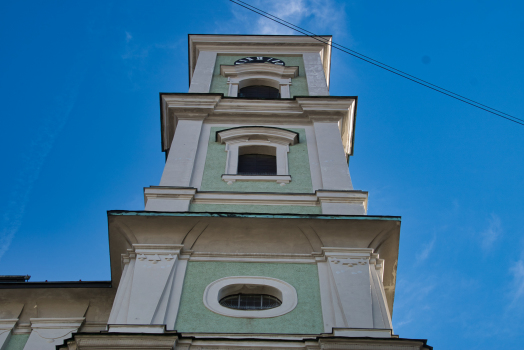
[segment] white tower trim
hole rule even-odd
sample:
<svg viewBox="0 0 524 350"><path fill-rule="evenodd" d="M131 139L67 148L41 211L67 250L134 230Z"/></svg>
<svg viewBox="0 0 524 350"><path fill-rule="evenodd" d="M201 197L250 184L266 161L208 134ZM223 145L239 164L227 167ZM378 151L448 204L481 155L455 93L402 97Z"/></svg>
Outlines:
<svg viewBox="0 0 524 350"><path fill-rule="evenodd" d="M226 163L225 173L221 178L229 184L231 184L236 181L275 181L283 185L290 182L291 178L289 174L288 159L289 146L298 143L298 134L294 132L282 129L269 127L239 127L221 131L217 133L217 141L226 145L227 158ZM243 154L243 149L248 149L255 153L266 154L276 155L277 171L277 176L251 175L238 175L238 163L239 155Z"/></svg>
<svg viewBox="0 0 524 350"><path fill-rule="evenodd" d="M247 86L256 85L261 85L270 86L276 88L280 91L281 98L290 98L290 92L291 78L298 77L298 67L282 66L264 63L251 63L249 64L228 66L224 65L220 66L221 74L228 79L228 97L237 97L239 89Z"/></svg>

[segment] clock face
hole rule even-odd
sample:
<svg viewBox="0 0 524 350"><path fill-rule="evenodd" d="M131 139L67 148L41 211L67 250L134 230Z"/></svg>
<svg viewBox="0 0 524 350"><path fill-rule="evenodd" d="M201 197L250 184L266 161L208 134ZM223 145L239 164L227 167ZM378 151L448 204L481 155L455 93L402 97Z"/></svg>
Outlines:
<svg viewBox="0 0 524 350"><path fill-rule="evenodd" d="M234 62L234 65L237 65L251 63L269 63L277 65L285 66L285 64L282 60L270 57L263 57L260 56L256 57L246 57L238 60Z"/></svg>

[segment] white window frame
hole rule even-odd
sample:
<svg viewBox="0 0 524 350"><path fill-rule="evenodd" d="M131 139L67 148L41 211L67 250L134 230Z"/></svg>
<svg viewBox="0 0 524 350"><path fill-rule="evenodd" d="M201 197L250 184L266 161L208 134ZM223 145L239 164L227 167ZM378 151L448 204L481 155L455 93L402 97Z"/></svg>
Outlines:
<svg viewBox="0 0 524 350"><path fill-rule="evenodd" d="M240 127L224 130L217 132L217 141L226 145L225 150L227 154L225 173L221 178L230 185L237 181L265 181L276 182L283 186L287 183L291 182L291 177L289 174L288 159L289 147L299 142L298 133L283 129L270 127L251 126L249 127ZM238 175L238 163L241 147L251 147L253 146L270 147L275 147L277 171L277 175Z"/></svg>
<svg viewBox="0 0 524 350"><path fill-rule="evenodd" d="M270 277L254 276L232 276L219 279L213 282L206 287L203 297L203 304L211 311L224 316L244 318L268 318L280 316L290 312L297 306L298 300L296 289L290 284L284 281ZM261 310L246 310L230 309L219 304L219 300L228 295L223 291L232 290L237 286L241 287L246 285L253 287L258 287L262 290L267 291L278 291L270 294L278 298L283 303L279 306L271 309Z"/></svg>
<svg viewBox="0 0 524 350"><path fill-rule="evenodd" d="M265 63L248 63L250 64L232 65L221 65L221 75L227 78L228 87L228 97L238 97L238 90L246 86L259 85L270 86L278 89L280 93L280 98L290 98L290 87L293 78L298 76L298 67L291 67Z"/></svg>

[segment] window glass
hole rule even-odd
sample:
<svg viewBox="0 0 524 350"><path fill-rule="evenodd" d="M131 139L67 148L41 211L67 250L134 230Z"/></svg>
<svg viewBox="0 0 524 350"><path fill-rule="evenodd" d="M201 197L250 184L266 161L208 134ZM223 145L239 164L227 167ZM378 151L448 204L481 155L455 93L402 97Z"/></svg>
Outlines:
<svg viewBox="0 0 524 350"><path fill-rule="evenodd" d="M282 303L280 300L273 296L265 294L236 294L225 297L219 301L220 305L229 308L233 309L246 310L262 310L275 308L281 305Z"/></svg>
<svg viewBox="0 0 524 350"><path fill-rule="evenodd" d="M237 174L242 175L277 175L276 156L263 154L244 154L239 156L238 167Z"/></svg>
<svg viewBox="0 0 524 350"><path fill-rule="evenodd" d="M252 85L254 86L249 86L239 89L238 97L257 98L280 98L280 93L278 89L273 87L260 85Z"/></svg>

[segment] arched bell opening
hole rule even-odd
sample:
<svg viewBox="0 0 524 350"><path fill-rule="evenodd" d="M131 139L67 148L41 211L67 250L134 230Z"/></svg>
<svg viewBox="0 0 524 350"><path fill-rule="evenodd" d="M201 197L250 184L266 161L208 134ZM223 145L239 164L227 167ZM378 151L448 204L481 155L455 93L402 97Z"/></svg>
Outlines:
<svg viewBox="0 0 524 350"><path fill-rule="evenodd" d="M276 149L275 147L254 145L255 146L244 146L239 148L238 166L237 175L277 175L277 162Z"/></svg>
<svg viewBox="0 0 524 350"><path fill-rule="evenodd" d="M240 81L239 84L238 97L253 98L280 98L281 96L280 85L278 81L270 79L260 78L255 79L245 79Z"/></svg>

